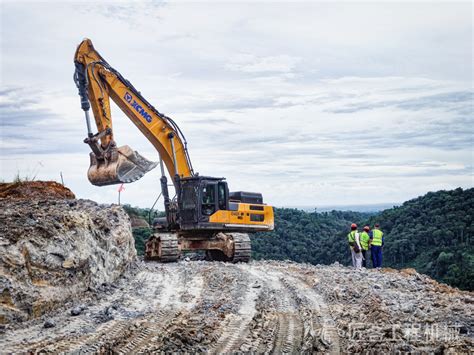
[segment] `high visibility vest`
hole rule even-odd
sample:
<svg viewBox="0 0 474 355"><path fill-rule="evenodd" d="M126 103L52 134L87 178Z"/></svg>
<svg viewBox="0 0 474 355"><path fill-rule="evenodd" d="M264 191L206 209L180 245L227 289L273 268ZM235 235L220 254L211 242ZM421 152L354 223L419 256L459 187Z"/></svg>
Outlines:
<svg viewBox="0 0 474 355"><path fill-rule="evenodd" d="M351 231L347 236L348 240L348 243L352 245L353 244L355 243L355 235L357 231L355 230Z"/></svg>
<svg viewBox="0 0 474 355"><path fill-rule="evenodd" d="M370 238L368 233L364 231L360 234L360 243L363 250L368 250L369 242Z"/></svg>
<svg viewBox="0 0 474 355"><path fill-rule="evenodd" d="M372 232L373 237L372 242L371 244L375 246L380 246L382 245L382 241L383 233L382 231L377 229L373 229Z"/></svg>

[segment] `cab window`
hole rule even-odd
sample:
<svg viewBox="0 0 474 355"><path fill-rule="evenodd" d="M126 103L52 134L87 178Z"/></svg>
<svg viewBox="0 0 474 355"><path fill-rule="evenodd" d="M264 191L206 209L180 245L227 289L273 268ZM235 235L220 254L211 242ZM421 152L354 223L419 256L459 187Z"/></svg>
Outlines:
<svg viewBox="0 0 474 355"><path fill-rule="evenodd" d="M227 204L226 205L227 200L226 191L226 187L225 183L220 182L219 184L218 182L218 205L220 210L226 210Z"/></svg>
<svg viewBox="0 0 474 355"><path fill-rule="evenodd" d="M210 215L214 213L215 211L215 203L216 189L216 185L214 184L209 184L202 187L202 213L205 215Z"/></svg>

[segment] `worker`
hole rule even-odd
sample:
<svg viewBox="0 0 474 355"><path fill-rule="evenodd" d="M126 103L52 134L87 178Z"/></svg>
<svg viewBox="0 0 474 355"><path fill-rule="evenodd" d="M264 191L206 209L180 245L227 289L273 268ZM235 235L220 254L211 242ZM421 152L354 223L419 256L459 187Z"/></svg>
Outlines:
<svg viewBox="0 0 474 355"><path fill-rule="evenodd" d="M351 230L348 234L347 237L351 252L352 262L353 267L357 269L361 269L362 265L362 261L363 257L361 252L360 237L360 236L357 229L357 226L355 223L351 224Z"/></svg>
<svg viewBox="0 0 474 355"><path fill-rule="evenodd" d="M376 223L372 231L372 235L370 237L371 253L372 263L374 268L381 268L382 266L382 253L384 242L383 233L380 229L380 224Z"/></svg>
<svg viewBox="0 0 474 355"><path fill-rule="evenodd" d="M367 267L367 263L366 260L371 241L370 238L370 227L368 226L364 226L364 230L360 233L360 237L361 251L363 258L362 263L362 267Z"/></svg>

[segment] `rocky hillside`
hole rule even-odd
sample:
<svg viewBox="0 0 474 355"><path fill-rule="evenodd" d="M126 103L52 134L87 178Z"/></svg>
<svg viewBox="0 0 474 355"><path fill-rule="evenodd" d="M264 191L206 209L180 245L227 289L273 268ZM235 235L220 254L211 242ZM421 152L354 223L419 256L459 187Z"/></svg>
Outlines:
<svg viewBox="0 0 474 355"><path fill-rule="evenodd" d="M75 200L71 191L55 183L36 182L19 184L1 184L0 189L3 198L0 198L0 324L26 320L40 316L60 306L66 302L79 298L85 291L98 288L113 281L123 273L136 256L129 218L120 206L108 206L85 200Z"/></svg>
<svg viewBox="0 0 474 355"><path fill-rule="evenodd" d="M360 353L364 352L385 353L405 352L420 353L472 353L474 346L472 316L474 312L474 295L445 286L411 269L399 271L389 269L357 271L337 264L329 266L316 266L286 262L262 261L236 265L217 262L193 261L183 261L173 264L139 263L115 283L40 319L13 325L7 328L0 345L5 352L91 352L95 353L202 352L213 354L241 352L246 353Z"/></svg>

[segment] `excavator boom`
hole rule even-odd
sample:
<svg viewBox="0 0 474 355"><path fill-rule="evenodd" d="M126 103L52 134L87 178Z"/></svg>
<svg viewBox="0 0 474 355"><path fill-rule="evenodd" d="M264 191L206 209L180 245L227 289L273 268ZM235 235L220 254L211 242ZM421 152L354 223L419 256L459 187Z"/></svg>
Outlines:
<svg viewBox="0 0 474 355"><path fill-rule="evenodd" d="M110 97L148 139L158 151L171 177L190 177L194 175L188 153L184 136L172 119L159 112L117 71L110 66L93 47L92 42L86 38L77 48L74 60L76 68L75 75L75 81L81 97L81 107L85 111L88 130L88 136L85 140L91 147L91 165L88 173L88 177L92 184L99 186L136 181L158 164L149 161L127 146L117 148L113 137L112 120L110 106ZM97 134L92 134L88 111L91 106L98 130Z"/></svg>

